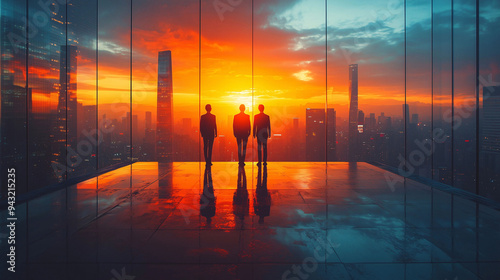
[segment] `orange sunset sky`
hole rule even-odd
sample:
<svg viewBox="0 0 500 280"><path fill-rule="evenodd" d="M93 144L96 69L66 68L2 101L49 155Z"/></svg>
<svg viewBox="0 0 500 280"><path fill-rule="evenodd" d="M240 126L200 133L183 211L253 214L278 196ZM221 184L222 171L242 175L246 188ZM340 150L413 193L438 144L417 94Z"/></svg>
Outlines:
<svg viewBox="0 0 500 280"><path fill-rule="evenodd" d="M402 1L363 1L355 5L349 2L329 1L326 9L324 0L304 1L255 0L253 10L253 44L252 39L252 2L247 0L235 1L202 1L201 14L201 43L200 38L200 9L198 0L170 1L143 0L134 2L132 18L128 1L99 3L98 49L99 105L106 109L100 110L100 115L121 116L129 110L131 67L132 73L133 114L138 114L141 120L146 110L155 112L158 51L171 50L173 62L174 114L176 122L183 118L197 119L201 92L201 107L210 102L218 119L224 126L228 117L237 113L239 104L246 104L250 112L260 104L265 104L273 119L284 121L296 117L304 121L306 108L324 108L328 98L328 108L335 108L338 117L347 118L349 101L348 90L348 64L359 64L359 109L365 112L400 117L405 99L404 20ZM406 99L412 113L419 113L421 120L429 119L431 111L431 94L430 15L426 4L415 4L407 21L407 89ZM95 41L80 38L78 66L78 100L86 105L95 103ZM456 103L462 94L465 98L474 95L473 88L456 86ZM466 85L472 64L463 63L464 79L456 79ZM38 95L34 89L34 100L57 99L57 93ZM439 101L439 93L445 95L450 87L444 82L434 102L450 102L447 98ZM441 76L445 78L452 72L443 67ZM255 81L252 101L252 76ZM53 108L58 101L52 101Z"/></svg>

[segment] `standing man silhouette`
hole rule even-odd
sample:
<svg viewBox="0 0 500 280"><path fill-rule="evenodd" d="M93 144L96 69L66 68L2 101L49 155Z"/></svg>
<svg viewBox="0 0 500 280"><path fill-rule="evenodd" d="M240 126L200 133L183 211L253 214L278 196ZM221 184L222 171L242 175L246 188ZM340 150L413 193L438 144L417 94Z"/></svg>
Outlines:
<svg viewBox="0 0 500 280"><path fill-rule="evenodd" d="M207 165L212 165L212 152L214 140L217 136L216 116L210 113L212 109L210 103L205 106L207 113L201 116L200 121L200 133L203 138L204 146L204 157Z"/></svg>
<svg viewBox="0 0 500 280"><path fill-rule="evenodd" d="M240 109L240 113L234 116L233 125L233 133L237 140L238 148L238 157L239 165L245 166L246 151L248 139L251 133L250 116L244 113L245 109L245 105L241 104L239 108Z"/></svg>
<svg viewBox="0 0 500 280"><path fill-rule="evenodd" d="M257 138L258 146L258 166L261 166L262 160L262 146L263 148L263 157L264 165L267 165L267 142L271 135L270 117L264 113L264 105L260 104L258 108L260 113L254 116L253 133L253 138Z"/></svg>

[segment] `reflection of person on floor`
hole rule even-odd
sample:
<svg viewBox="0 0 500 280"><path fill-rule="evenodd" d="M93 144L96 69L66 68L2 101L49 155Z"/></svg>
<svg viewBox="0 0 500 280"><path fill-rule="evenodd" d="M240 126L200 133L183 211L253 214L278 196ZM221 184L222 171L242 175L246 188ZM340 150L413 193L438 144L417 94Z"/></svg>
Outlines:
<svg viewBox="0 0 500 280"><path fill-rule="evenodd" d="M264 114L264 105L260 104L258 108L259 108L260 113L254 116L253 133L253 138L257 138L258 148L258 165L260 166L262 162L263 157L264 165L267 165L267 144L268 140L271 136L271 132L270 119L268 115Z"/></svg>
<svg viewBox="0 0 500 280"><path fill-rule="evenodd" d="M200 215L207 218L207 224L211 224L211 218L215 216L216 208L216 197L215 199L213 184L211 171L211 167L207 166L205 169L204 178L203 192L200 199Z"/></svg>
<svg viewBox="0 0 500 280"><path fill-rule="evenodd" d="M238 173L238 177L237 188L233 196L233 211L234 215L238 217L242 220L244 220L244 217L249 215L249 200L247 186L247 182L245 170L243 166L239 166Z"/></svg>
<svg viewBox="0 0 500 280"><path fill-rule="evenodd" d="M260 224L264 223L264 217L270 216L271 200L271 196L268 190L267 185L267 166L264 166L264 174L262 179L262 168L263 167L259 166L258 171L258 177L257 182L256 193L254 199L254 211L257 216L259 216L259 222Z"/></svg>
<svg viewBox="0 0 500 280"><path fill-rule="evenodd" d="M200 132L203 139L204 145L204 157L207 165L212 165L212 152L214 140L217 136L216 116L210 113L212 109L210 103L205 106L207 113L201 116L200 121Z"/></svg>
<svg viewBox="0 0 500 280"><path fill-rule="evenodd" d="M245 161L246 153L248 138L251 133L250 116L244 113L245 111L245 105L241 104L239 110L240 108L240 113L234 116L233 125L233 133L237 140L238 150L238 157L239 165L245 165Z"/></svg>

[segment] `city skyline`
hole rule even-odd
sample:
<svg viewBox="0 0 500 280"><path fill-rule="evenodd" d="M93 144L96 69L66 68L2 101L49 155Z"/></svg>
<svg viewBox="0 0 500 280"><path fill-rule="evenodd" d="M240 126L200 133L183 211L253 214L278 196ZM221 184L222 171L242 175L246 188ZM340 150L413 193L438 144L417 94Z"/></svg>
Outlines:
<svg viewBox="0 0 500 280"><path fill-rule="evenodd" d="M55 24L43 26L27 45L20 41L11 44L5 33L2 42L2 137L15 131L7 122L27 127L24 137L30 137L31 143L3 138L2 157L14 162L28 161L27 167L32 179L29 184L35 186L37 177L43 177L42 184L52 184L66 176L72 177L115 164L138 160L153 160L159 152L150 140L158 137L157 112L162 66L158 61L158 52L170 50L170 69L174 69L175 83L170 82L167 96L169 112L170 157L175 161L198 161L199 134L196 124L204 105L210 103L219 121L220 137L215 143L214 161L231 161L235 159L229 120L241 103L245 104L252 116L260 103L265 105L273 126L269 156L270 161L288 160L303 161L312 153L314 159L322 158L320 151L325 150L327 161L353 160L345 151L357 151L354 160L376 160L396 166L401 163L397 156L409 157L418 146L414 142L431 140L433 129L442 128L449 137L446 142L434 144L440 148L417 169L419 175L462 186L473 185L476 180L475 168L463 165L464 160L482 153L486 148L479 134L489 132L479 125L482 115L467 114L457 131L451 131L447 113L461 113L465 105L476 101L476 76L484 79L484 75L469 70L476 66L480 73L499 73L485 58L491 51L488 44L481 44L481 61L476 61L466 50L474 40L470 31L454 30L457 42L449 42L445 26L435 25L435 45L429 45L425 38L431 38L430 18L437 18L446 9L436 7L436 14L412 13L405 26L402 5L396 5L385 26L373 18L350 20L346 26L332 19L341 11L355 11L344 5L325 7L318 2L290 1L287 5L256 0L254 8L245 2L232 12L225 13L223 18L207 3L189 0L166 7L155 5L155 1L146 0L140 7L116 7L110 2L98 2L99 11L91 3L79 1L67 6L68 11L55 8L50 17ZM21 19L27 8L22 2L6 1L2 8L2 27L21 37L28 27ZM318 118L328 125L318 150L308 153L308 109L323 111ZM91 137L100 137L101 145L91 145L90 154L79 157L71 152L82 141L88 141L85 131L97 130ZM53 177L48 162L69 166L69 172ZM455 60L439 52L447 42L458 47ZM494 24L500 17L489 14L480 20L485 28ZM429 8L427 4L409 5L408 12ZM349 65L358 65L357 80L350 76ZM386 8L380 3L366 1L367 5L378 10ZM368 15L364 7L356 11L359 16ZM122 25L113 24L115 17L123 18ZM104 21L105 11L117 10ZM484 162L496 162L491 156L484 156ZM318 21L318 14L324 15L326 21ZM310 130L321 134L325 129L314 129ZM160 15L162 24L153 24ZM492 103L484 103L487 113ZM351 40L354 35L365 42ZM483 42L488 39L478 30ZM362 29L374 24L374 29ZM215 32L205 26L220 30ZM486 129L490 125L486 117Z"/></svg>

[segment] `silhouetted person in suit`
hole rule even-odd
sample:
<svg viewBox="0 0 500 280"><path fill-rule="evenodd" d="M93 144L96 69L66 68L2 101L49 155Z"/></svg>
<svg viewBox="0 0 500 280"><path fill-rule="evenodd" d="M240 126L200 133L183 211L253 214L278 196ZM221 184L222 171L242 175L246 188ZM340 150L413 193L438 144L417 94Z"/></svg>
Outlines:
<svg viewBox="0 0 500 280"><path fill-rule="evenodd" d="M247 146L248 138L251 133L250 116L244 113L245 109L245 105L241 104L239 110L240 108L240 113L234 116L233 125L233 133L237 140L238 148L238 157L239 165L245 165L246 150Z"/></svg>
<svg viewBox="0 0 500 280"><path fill-rule="evenodd" d="M200 198L200 215L206 217L208 226L211 222L211 218L215 216L216 208L216 197L215 199L213 184L211 171L211 167L207 166L205 169L204 178L204 182L203 193Z"/></svg>
<svg viewBox="0 0 500 280"><path fill-rule="evenodd" d="M259 223L262 224L265 217L270 216L271 200L271 196L268 190L267 185L267 166L264 166L264 174L262 179L262 168L260 165L258 168L258 174L257 185L255 193L254 202L254 212L259 218Z"/></svg>
<svg viewBox="0 0 500 280"><path fill-rule="evenodd" d="M260 166L262 162L262 158L263 156L264 165L267 165L267 141L271 136L271 132L270 119L268 115L264 114L264 105L260 104L259 109L260 113L254 116L253 133L253 138L257 138L258 148L258 165ZM263 147L263 152L261 151Z"/></svg>
<svg viewBox="0 0 500 280"><path fill-rule="evenodd" d="M245 170L243 165L240 165L238 169L238 177L237 188L233 196L233 214L238 217L243 221L245 216L249 216L249 196L247 188L247 180Z"/></svg>
<svg viewBox="0 0 500 280"><path fill-rule="evenodd" d="M207 113L201 116L200 123L200 132L204 142L204 157L207 165L212 165L212 152L214 140L217 136L216 116L210 113L212 109L210 103L205 106Z"/></svg>

